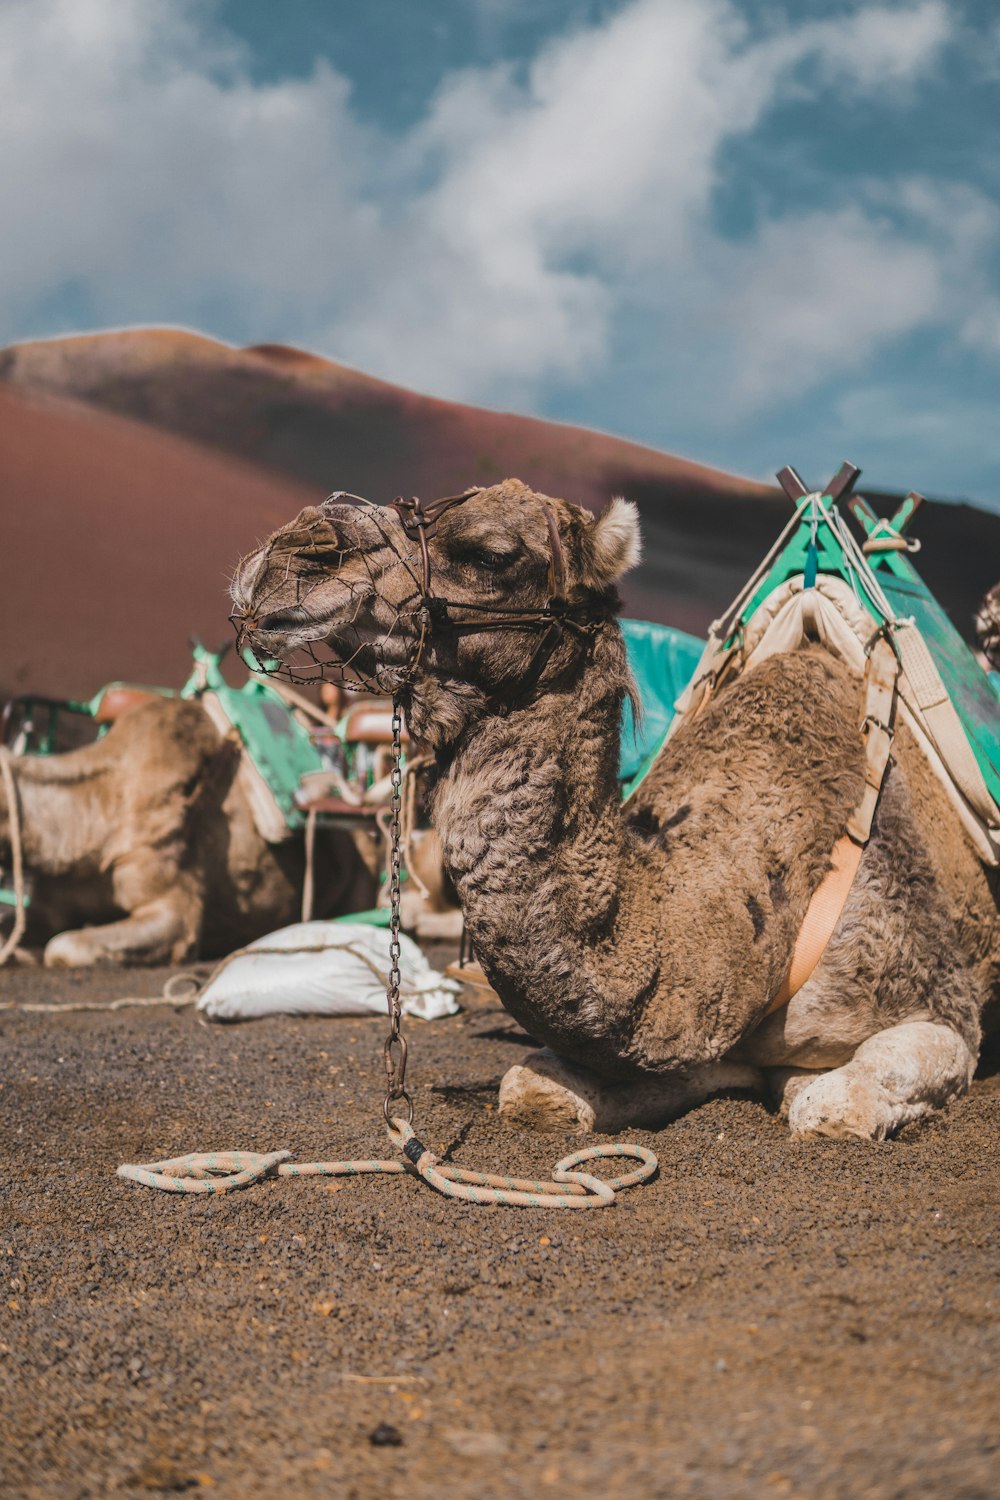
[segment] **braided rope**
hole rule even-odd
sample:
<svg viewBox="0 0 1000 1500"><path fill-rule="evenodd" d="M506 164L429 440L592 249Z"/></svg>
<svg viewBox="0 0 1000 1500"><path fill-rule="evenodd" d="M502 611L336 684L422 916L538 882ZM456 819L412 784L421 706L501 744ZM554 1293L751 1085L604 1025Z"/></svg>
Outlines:
<svg viewBox="0 0 1000 1500"><path fill-rule="evenodd" d="M394 1159L339 1160L299 1164L291 1161L289 1151L258 1153L239 1151L192 1154L157 1162L119 1166L117 1176L143 1185L175 1193L225 1194L260 1181L269 1176L356 1176L366 1174L415 1174L445 1196L479 1204L577 1209L612 1207L617 1191L649 1180L659 1168L655 1154L642 1146L626 1143L587 1147L560 1160L553 1169L551 1180L515 1178L446 1166L420 1142L409 1123L395 1118L387 1129L391 1143L406 1156L406 1161ZM572 1170L588 1160L629 1157L640 1164L632 1171L606 1181L587 1173Z"/></svg>

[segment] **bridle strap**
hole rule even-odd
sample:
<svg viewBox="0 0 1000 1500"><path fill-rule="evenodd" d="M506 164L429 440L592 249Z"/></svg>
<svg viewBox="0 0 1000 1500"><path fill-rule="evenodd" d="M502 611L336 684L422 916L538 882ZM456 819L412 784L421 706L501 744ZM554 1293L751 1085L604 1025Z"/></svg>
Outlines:
<svg viewBox="0 0 1000 1500"><path fill-rule="evenodd" d="M543 631L524 678L534 687L568 626L581 633L590 633L599 621L590 603L571 604L565 599L566 573L565 554L554 509L549 502L538 497L544 514L549 542L548 573L549 599L541 609L521 610L470 601L453 601L434 594L429 542L435 535L438 522L445 513L481 493L481 487L472 487L458 494L437 499L425 505L417 496L395 498L386 508L394 509L407 536L420 542L424 623L410 669L411 677L420 660L428 637L435 626L461 630L495 630L523 626ZM467 618L455 618L455 611L462 613Z"/></svg>
<svg viewBox="0 0 1000 1500"><path fill-rule="evenodd" d="M563 548L557 522L552 507L543 499L541 502L548 529L550 546L549 569L550 601L563 600L565 585L565 561Z"/></svg>
<svg viewBox="0 0 1000 1500"><path fill-rule="evenodd" d="M572 606L565 599L566 568L564 550L554 509L546 500L540 500L547 527L549 543L548 574L549 598L543 609L526 611L506 609L500 606L446 600L433 594L431 564L428 543L434 537L439 519L449 510L464 503L482 491L478 486L455 495L441 498L425 505L418 497L398 497L387 505L396 512L408 537L420 541L423 601L436 623L462 624L466 628L501 628L516 624L550 625L554 622L571 619L572 615L583 610L585 606ZM463 622L449 619L447 612L454 609L470 612L481 618Z"/></svg>
<svg viewBox="0 0 1000 1500"><path fill-rule="evenodd" d="M459 494L440 498L425 505L416 495L407 499L401 496L388 503L387 508L393 509L399 517L405 532L410 538L419 540L421 551L423 595L426 601L431 595L431 567L428 542L436 533L437 524L441 516L452 508L467 501L480 492L479 487L473 487Z"/></svg>

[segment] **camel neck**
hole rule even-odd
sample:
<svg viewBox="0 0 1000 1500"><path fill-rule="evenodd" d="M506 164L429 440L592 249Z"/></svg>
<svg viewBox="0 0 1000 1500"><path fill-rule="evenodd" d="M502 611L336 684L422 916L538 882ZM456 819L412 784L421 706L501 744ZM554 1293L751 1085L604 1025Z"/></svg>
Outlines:
<svg viewBox="0 0 1000 1500"><path fill-rule="evenodd" d="M504 717L486 717L469 729L438 786L434 812L446 863L457 888L478 957L507 1006L536 1035L569 1056L578 1056L588 1037L630 1030L642 1008L637 1002L656 963L655 934L636 931L630 893L645 861L622 821L618 775L619 727L623 698L629 681L622 638L616 623L601 629L580 674ZM550 1003L541 1017L532 998L555 992L565 999L554 1019ZM628 954L628 975L618 972L624 955Z"/></svg>

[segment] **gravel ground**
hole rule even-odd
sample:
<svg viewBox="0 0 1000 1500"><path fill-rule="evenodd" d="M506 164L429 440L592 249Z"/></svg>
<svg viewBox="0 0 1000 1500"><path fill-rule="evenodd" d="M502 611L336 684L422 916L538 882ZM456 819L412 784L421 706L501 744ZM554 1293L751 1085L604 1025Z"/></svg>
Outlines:
<svg viewBox="0 0 1000 1500"><path fill-rule="evenodd" d="M998 1055L986 1061L968 1099L889 1144L794 1143L758 1100L714 1100L658 1133L631 1133L660 1154L660 1178L594 1213L482 1208L446 1202L412 1179L273 1181L220 1200L167 1196L115 1179L116 1165L200 1149L290 1147L300 1160L385 1153L379 1113L383 1020L271 1020L226 1027L200 1025L190 1009L0 1015L5 1041L0 1087L4 1163L0 1188L0 1490L7 1499L209 1492L232 1497L636 1497L771 1497L982 1500L1000 1495L1000 1339L998 1335ZM419 1131L428 1144L466 1166L543 1174L574 1142L510 1131L496 1119L497 1082L530 1042L504 1012L481 1002L454 1019L409 1026ZM167 971L81 975L20 970L0 975L4 1003L157 993Z"/></svg>

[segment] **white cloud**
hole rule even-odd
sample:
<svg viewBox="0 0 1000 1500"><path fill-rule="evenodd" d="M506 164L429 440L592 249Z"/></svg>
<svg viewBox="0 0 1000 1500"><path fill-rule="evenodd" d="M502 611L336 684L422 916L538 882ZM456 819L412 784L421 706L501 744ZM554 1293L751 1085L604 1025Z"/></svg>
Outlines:
<svg viewBox="0 0 1000 1500"><path fill-rule="evenodd" d="M337 329L361 363L388 370L404 381L481 399L518 398L533 381L582 375L608 348L610 322L623 303L648 300L651 318L666 317L700 299L706 264L713 261L723 289L756 281L758 309L745 297L732 331L751 323L766 365L774 370L799 353L805 324L850 355L840 335L846 306L875 315L866 345L904 330L923 315L935 267L903 245L900 275L892 274L892 251L879 252L880 223L855 213L827 216L822 259L805 279L783 227L727 254L708 223L722 146L752 130L802 65L811 64L830 86L883 90L887 80L913 80L934 61L949 33L948 10L937 0L906 7L870 6L843 17L752 37L729 0L639 0L604 24L556 39L538 56L522 84L505 68L470 72L449 80L408 147L417 161L434 163L438 180L410 206L402 223L408 253L387 266L380 305L364 301ZM763 316L781 291L772 271L776 254L809 296L799 300L800 319ZM853 288L849 281L864 259L855 234L861 234L878 275ZM750 389L740 377L734 392L746 399Z"/></svg>
<svg viewBox="0 0 1000 1500"><path fill-rule="evenodd" d="M0 9L0 220L4 225L2 262L6 308L23 326L34 308L68 282L79 287L98 319L196 319L211 305L241 311L244 322L290 320L303 332L309 301L327 284L357 275L372 222L364 201L361 161L372 146L350 115L347 82L323 64L309 80L265 86L249 82L239 53L203 26L193 0L16 0Z"/></svg>
<svg viewBox="0 0 1000 1500"><path fill-rule="evenodd" d="M724 147L751 132L786 90L797 87L876 96L920 79L935 64L952 31L944 0L864 6L826 21L790 21L753 33L732 0L640 0L548 42L523 75L503 65L446 78L423 121L401 139L359 125L345 78L323 63L308 78L271 84L252 82L247 60L196 0L9 0L0 10L0 214L9 337L29 332L59 289L71 285L96 322L185 320L250 340L285 338L439 394L527 405L550 383L579 380L612 357L615 331L627 311L656 331L699 330L700 378L676 381L676 402L701 400L708 381L718 402L745 411L858 364L885 343L946 314L975 333L975 319L953 277L975 284L975 257L936 221L957 212L931 184L870 186L863 199L789 222L765 218L753 237L735 244L720 237L710 218ZM998 232L982 200L968 191L960 203L966 241L983 249Z"/></svg>
<svg viewBox="0 0 1000 1500"><path fill-rule="evenodd" d="M812 389L837 373L864 368L885 345L918 329L936 326L955 328L962 341L988 348L992 332L986 270L991 250L1000 244L1000 211L977 190L911 177L888 186L872 182L855 184L855 201L848 206L766 221L749 246L714 242L691 284L690 297L701 323L707 345L704 373L726 385L733 414L739 416ZM726 379L722 366L740 348L747 356Z"/></svg>
<svg viewBox="0 0 1000 1500"><path fill-rule="evenodd" d="M807 24L777 41L777 50L796 61L812 55L824 80L860 92L913 83L923 74L952 36L954 21L942 0L922 0L914 5L863 5L857 12Z"/></svg>
<svg viewBox="0 0 1000 1500"><path fill-rule="evenodd" d="M961 324L960 335L964 344L971 349L984 352L992 356L1000 356L1000 299L992 295L983 298Z"/></svg>
<svg viewBox="0 0 1000 1500"><path fill-rule="evenodd" d="M719 267L727 290L713 305L727 324L729 346L743 349L746 358L728 382L737 407L752 409L816 386L836 371L861 365L878 349L938 312L941 294L940 269L934 252L854 206L831 212L818 212L764 225L750 253L722 253Z"/></svg>
<svg viewBox="0 0 1000 1500"><path fill-rule="evenodd" d="M852 452L863 455L866 481L874 486L913 487L929 493L971 497L993 509L999 509L995 476L1000 468L1000 427L996 420L996 402L987 391L972 400L966 391L955 391L946 373L933 389L902 382L894 388L864 380L844 392L829 411L828 439L831 453Z"/></svg>

